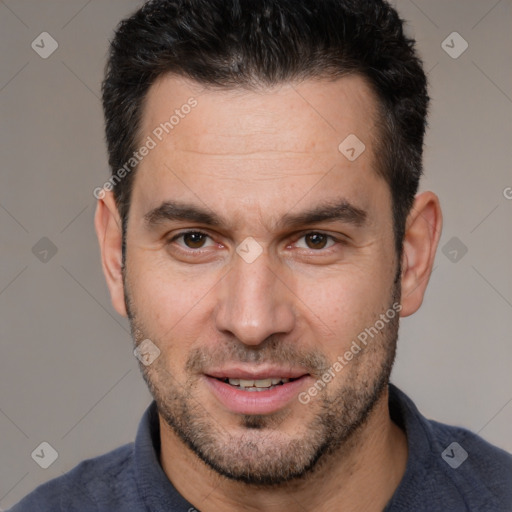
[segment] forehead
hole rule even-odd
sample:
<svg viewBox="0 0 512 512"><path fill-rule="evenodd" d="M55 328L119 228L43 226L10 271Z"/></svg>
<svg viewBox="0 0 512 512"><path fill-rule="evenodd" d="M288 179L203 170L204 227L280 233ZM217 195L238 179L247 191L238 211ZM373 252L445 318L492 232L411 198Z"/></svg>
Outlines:
<svg viewBox="0 0 512 512"><path fill-rule="evenodd" d="M261 216L266 207L278 208L279 204L288 209L302 196L312 200L327 193L361 198L360 207L367 207L368 192L379 179L374 169L376 160L374 152L376 100L373 92L362 77L354 75L332 81L312 80L254 91L240 89L224 90L204 87L190 80L172 75L166 75L159 78L149 90L144 105L140 134L141 141L153 138L155 146L140 164L136 174L133 200L140 199L150 207L177 195L207 204L220 198L242 208L255 207ZM356 151L364 150L355 160L347 159L346 146L354 146Z"/></svg>
<svg viewBox="0 0 512 512"><path fill-rule="evenodd" d="M148 134L163 123L171 121L172 127L168 143L180 150L200 151L204 149L210 153L241 153L265 150L307 152L312 149L332 151L350 132L367 139L373 134L376 109L376 98L371 88L362 76L350 75L334 80L317 79L304 81L300 83L286 83L270 88L262 88L257 90L209 88L191 80L169 74L160 77L149 89L144 104L141 126L143 134ZM192 98L198 103L188 115L188 105ZM223 139L224 144L219 148L219 139Z"/></svg>

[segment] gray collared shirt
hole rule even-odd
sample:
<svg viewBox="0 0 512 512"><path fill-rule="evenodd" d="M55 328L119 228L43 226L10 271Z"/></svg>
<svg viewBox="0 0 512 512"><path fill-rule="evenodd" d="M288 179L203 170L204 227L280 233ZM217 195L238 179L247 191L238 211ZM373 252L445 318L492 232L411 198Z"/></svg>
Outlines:
<svg viewBox="0 0 512 512"><path fill-rule="evenodd" d="M464 429L428 420L421 415L411 400L391 383L389 403L391 417L407 434L409 455L405 475L383 512L447 512L471 511L486 512L512 512L512 455L488 443L478 436ZM97 458L84 461L66 474L40 486L7 512L192 512L199 510L181 496L168 479L159 464L160 440L156 403L152 402L142 417L135 442L125 445Z"/></svg>

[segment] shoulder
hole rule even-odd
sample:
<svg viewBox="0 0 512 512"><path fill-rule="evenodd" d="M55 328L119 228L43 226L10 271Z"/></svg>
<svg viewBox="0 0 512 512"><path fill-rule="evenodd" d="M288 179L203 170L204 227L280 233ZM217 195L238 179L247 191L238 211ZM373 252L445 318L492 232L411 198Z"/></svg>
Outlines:
<svg viewBox="0 0 512 512"><path fill-rule="evenodd" d="M438 454L437 463L456 488L467 497L468 503L477 502L483 507L497 511L512 510L512 455L486 441L478 435L464 428L446 425L432 420L428 420L432 434L432 449Z"/></svg>
<svg viewBox="0 0 512 512"><path fill-rule="evenodd" d="M74 468L64 475L39 486L7 512L46 512L50 510L54 512L89 512L113 509L118 502L131 502L130 493L134 493L133 476L133 442L98 457L82 461Z"/></svg>
<svg viewBox="0 0 512 512"><path fill-rule="evenodd" d="M390 384L390 412L393 420L404 429L407 435L409 455L405 474L385 512L411 510L432 512L437 510L492 512L510 512L512 508L512 455L486 441L478 435L464 428L445 424L425 418L418 410L410 398L394 386Z"/></svg>

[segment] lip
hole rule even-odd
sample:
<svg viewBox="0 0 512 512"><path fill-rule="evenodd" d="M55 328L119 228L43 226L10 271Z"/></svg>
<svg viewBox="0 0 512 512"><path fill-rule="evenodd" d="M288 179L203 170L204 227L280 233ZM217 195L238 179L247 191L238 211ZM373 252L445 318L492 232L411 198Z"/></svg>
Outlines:
<svg viewBox="0 0 512 512"><path fill-rule="evenodd" d="M296 398L301 388L305 386L310 377L309 375L303 373L298 377L286 377L282 374L277 374L273 372L266 371L264 372L236 372L240 377L231 376L224 373L219 377L250 379L277 378L295 378L296 380L276 386L272 389L265 391L244 391L219 380L212 374L204 375L205 382L214 396L223 406L231 412L242 414L270 414L279 410L285 407Z"/></svg>
<svg viewBox="0 0 512 512"><path fill-rule="evenodd" d="M273 378L282 378L297 379L307 375L307 372L301 369L282 368L275 366L268 366L257 370L245 368L241 366L234 367L219 369L215 369L208 371L206 375L212 377L223 379L223 378L255 380Z"/></svg>

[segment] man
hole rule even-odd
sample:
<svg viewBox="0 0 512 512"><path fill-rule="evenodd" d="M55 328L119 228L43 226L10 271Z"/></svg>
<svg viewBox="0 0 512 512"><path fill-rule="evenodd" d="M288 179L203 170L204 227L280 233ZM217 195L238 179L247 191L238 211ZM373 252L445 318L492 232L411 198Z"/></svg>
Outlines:
<svg viewBox="0 0 512 512"><path fill-rule="evenodd" d="M428 102L425 76L411 40L405 37L397 13L384 1L318 0L154 0L119 25L112 44L103 91L111 178L94 194L99 198L95 221L103 266L115 310L130 319L137 358L154 400L141 422L135 443L83 463L64 476L42 485L11 511L305 511L512 511L512 457L468 431L424 419L407 396L389 383L398 333L399 316L410 316L421 306L443 224L438 198L431 192L417 193Z"/></svg>

